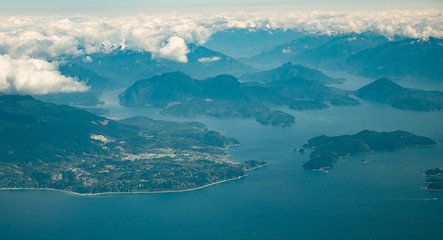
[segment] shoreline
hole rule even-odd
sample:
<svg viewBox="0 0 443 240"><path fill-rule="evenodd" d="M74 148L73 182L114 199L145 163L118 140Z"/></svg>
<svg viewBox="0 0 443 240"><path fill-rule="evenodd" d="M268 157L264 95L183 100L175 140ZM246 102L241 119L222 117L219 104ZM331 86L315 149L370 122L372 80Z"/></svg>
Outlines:
<svg viewBox="0 0 443 240"><path fill-rule="evenodd" d="M431 189L427 187L425 187L423 188L429 191L439 192L443 192L443 189Z"/></svg>
<svg viewBox="0 0 443 240"><path fill-rule="evenodd" d="M50 188L0 188L0 191L6 191L10 190L14 191L17 190L34 190L55 191L62 192L74 195L83 196L97 196L102 195L123 194L152 194L171 193L175 193L193 191L205 188L214 185L226 182L240 179L248 175L244 175L238 177L224 180L204 185L199 187L181 190L156 191L146 192L140 191L142 192L113 192L91 193L79 193L66 190Z"/></svg>
<svg viewBox="0 0 443 240"><path fill-rule="evenodd" d="M151 194L172 193L176 193L193 191L209 187L210 186L227 182L235 180L238 180L247 176L249 176L246 174L241 176L224 180L219 181L211 183L198 187L188 189L180 190L157 191L145 192L113 192L91 193L79 193L66 190L49 188L0 188L0 191L5 191L26 190L37 190L52 191L56 191L74 195L83 196L97 196L102 195L123 194ZM261 166L245 171L251 171L268 165L267 163L266 165Z"/></svg>

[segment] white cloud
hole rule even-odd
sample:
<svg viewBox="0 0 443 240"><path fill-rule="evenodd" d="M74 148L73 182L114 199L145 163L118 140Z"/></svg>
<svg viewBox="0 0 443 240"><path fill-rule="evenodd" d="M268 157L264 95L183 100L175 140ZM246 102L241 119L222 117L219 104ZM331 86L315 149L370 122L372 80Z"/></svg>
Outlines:
<svg viewBox="0 0 443 240"><path fill-rule="evenodd" d="M291 48L289 47L285 48L287 49L282 49L282 53L285 54L291 54L292 52Z"/></svg>
<svg viewBox="0 0 443 240"><path fill-rule="evenodd" d="M205 43L213 33L231 28L244 28L268 30L277 29L292 29L303 30L315 33L345 33L370 31L390 37L397 35L417 38L433 36L442 38L443 32L443 12L438 10L431 10L409 11L405 10L378 12L371 11L357 12L345 12L323 11L283 13L275 12L245 13L238 13L214 15L181 15L174 14L151 16L140 15L132 17L118 17L112 18L85 16L63 17L50 16L46 17L16 17L0 16L0 54L7 54L15 58L20 57L29 57L49 59L56 59L60 56L67 55L85 55L100 52L108 52L120 48L152 52L157 57L165 57L169 59L169 55L165 53L170 51L170 39L175 44L182 44L179 38L188 43ZM184 56L177 56L175 52L173 59L180 61L184 61Z"/></svg>
<svg viewBox="0 0 443 240"><path fill-rule="evenodd" d="M86 56L83 58L83 62L88 63L88 62L92 62L93 60L90 56Z"/></svg>
<svg viewBox="0 0 443 240"><path fill-rule="evenodd" d="M5 62L10 63L7 78L4 72L0 73L0 89L31 92L78 91L84 90L83 85L78 85L73 79L61 76L57 69L55 61L63 60L63 56L83 56L86 62L91 60L87 55L98 52L107 53L117 49L126 49L151 52L154 58L161 58L181 62L187 62L186 55L189 51L185 43L205 43L213 33L232 28L244 28L254 31L258 29L269 31L276 29L293 29L326 34L361 32L371 31L391 38L397 35L415 38L425 38L431 36L441 38L443 34L443 11L438 10L403 11L368 12L344 12L322 11L284 13L274 12L244 13L235 13L215 15L181 15L174 14L150 16L142 15L127 17L107 17L75 16L71 17L49 16L44 17L0 16L0 54L3 62L1 68L6 68ZM48 79L18 72L19 68L43 75L49 75ZM40 70L34 66L39 62L46 67ZM40 91L35 87L40 85L45 89ZM34 83L42 80L42 84Z"/></svg>
<svg viewBox="0 0 443 240"><path fill-rule="evenodd" d="M44 94L60 92L78 92L87 91L89 88L81 83L72 78L61 75L58 69L58 64L54 62L48 62L44 60L27 58L13 59L7 55L0 55L0 92L11 93L38 94Z"/></svg>
<svg viewBox="0 0 443 240"><path fill-rule="evenodd" d="M221 57L215 56L213 57L204 58L200 58L199 57L198 62L203 63L208 63L217 61L221 60Z"/></svg>
<svg viewBox="0 0 443 240"><path fill-rule="evenodd" d="M186 54L190 52L185 42L182 38L175 36L169 38L166 44L165 44L159 49L158 54L160 57L166 59L180 62L187 63L188 61Z"/></svg>
<svg viewBox="0 0 443 240"><path fill-rule="evenodd" d="M341 33L359 33L367 31L371 31L388 37L392 37L396 35L417 38L433 36L439 38L443 36L443 29L441 23L443 20L443 12L439 10L422 10L414 11L403 10L399 11L388 11L382 12L368 11L346 12L322 11L283 13L274 12L270 13L248 13L232 15L229 17L219 16L219 22L224 24L226 27L239 28L257 28L265 30L278 28L303 30L314 33L324 33L328 34Z"/></svg>

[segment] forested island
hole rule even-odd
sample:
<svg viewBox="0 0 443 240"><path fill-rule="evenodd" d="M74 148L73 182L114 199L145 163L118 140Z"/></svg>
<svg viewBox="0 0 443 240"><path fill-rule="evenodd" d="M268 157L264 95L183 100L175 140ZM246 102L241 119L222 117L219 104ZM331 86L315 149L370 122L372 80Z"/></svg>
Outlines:
<svg viewBox="0 0 443 240"><path fill-rule="evenodd" d="M349 156L367 154L376 151L393 151L403 149L410 146L432 146L437 144L434 140L404 131L380 132L365 130L356 134L350 135L345 135L330 137L323 135L310 139L305 146L314 149L310 156L310 160L303 165L304 168L315 170L320 170L333 167L337 165L340 159Z"/></svg>
<svg viewBox="0 0 443 240"><path fill-rule="evenodd" d="M348 33L329 35L309 34L266 50L254 56L242 59L242 62L250 64L254 66L282 64L289 61L296 63L323 69L346 71L353 74L373 78L387 77L391 79L397 80L440 81L443 74L443 70L441 67L443 64L443 40L437 37L421 38L413 38L396 36L391 38L370 32L363 32L359 33Z"/></svg>
<svg viewBox="0 0 443 240"><path fill-rule="evenodd" d="M222 75L204 80L197 80L182 72L173 72L155 76L149 79L139 80L119 95L120 104L127 106L153 106L162 108L161 113L182 116L208 115L220 118L255 118L260 124L284 127L289 127L295 123L295 118L290 114L276 110L270 110L271 106L288 105L290 109L300 110L319 109L328 108L327 104L338 105L356 105L360 104L358 100L350 96L351 92L346 91L335 88L327 87L323 82L331 79L315 71L312 79L306 79L291 75L292 68L283 68L290 73L284 74L280 72L278 76L274 76L275 80L266 79L266 83L256 82L241 83L237 78L229 75ZM255 77L249 76L254 79L259 78L262 74Z"/></svg>
<svg viewBox="0 0 443 240"><path fill-rule="evenodd" d="M0 135L9 137L0 139L0 188L7 189L23 188L54 189L83 194L93 194L115 192L154 192L190 190L219 182L238 178L244 176L246 171L266 165L266 163L252 160L243 163L233 162L223 150L227 147L240 144L238 140L225 137L219 132L211 131L202 123L190 122L181 123L155 120L144 117L135 117L119 121L110 120L76 108L41 102L29 96L0 95Z"/></svg>

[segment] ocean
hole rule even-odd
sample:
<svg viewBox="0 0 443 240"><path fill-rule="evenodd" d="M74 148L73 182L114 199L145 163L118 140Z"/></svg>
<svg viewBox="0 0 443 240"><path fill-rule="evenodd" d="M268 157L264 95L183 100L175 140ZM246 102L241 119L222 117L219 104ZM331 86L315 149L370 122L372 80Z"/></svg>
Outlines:
<svg viewBox="0 0 443 240"><path fill-rule="evenodd" d="M261 125L252 119L219 119L203 116L188 118L158 115L158 108L124 107L117 105L115 91L106 93L103 97L111 111L110 117L123 118L139 115L145 115L155 119L204 122L211 129L222 131L226 136L238 138L242 144L227 151L233 161L264 160L270 164L266 167L249 172L247 177L190 192L147 194L123 194L91 196L80 196L62 192L41 190L17 190L0 191L0 239L163 239L167 240L278 239L440 239L443 220L443 192L426 191L423 172L428 169L443 166L443 112L418 112L395 109L387 105L366 101L360 106L343 107L333 106L326 110L293 111L283 106L275 108L289 112L297 118L295 126L286 129ZM356 156L343 159L336 168L328 169L328 173L305 170L301 165L308 160L310 151L303 154L294 151L313 137L324 134L329 136L356 133L364 129L382 131L404 130L436 140L440 145L431 147L412 147L394 152L378 152L362 156ZM349 78L342 88L351 88L359 85L360 78ZM368 160L365 164L360 163L362 159Z"/></svg>

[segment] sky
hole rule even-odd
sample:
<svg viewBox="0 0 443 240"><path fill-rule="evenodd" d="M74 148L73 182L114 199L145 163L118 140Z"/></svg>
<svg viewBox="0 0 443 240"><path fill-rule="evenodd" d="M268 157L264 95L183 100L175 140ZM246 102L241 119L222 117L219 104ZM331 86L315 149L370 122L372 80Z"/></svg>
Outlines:
<svg viewBox="0 0 443 240"><path fill-rule="evenodd" d="M377 11L398 9L405 10L430 9L443 9L443 0L373 0L369 1L365 0L264 0L157 0L80 0L72 1L50 0L0 0L0 14L5 15L52 15L56 14L67 15L81 14L114 15L125 15L141 13L153 14L154 13L164 13L169 11L194 13L205 11L219 11L228 12L236 10L247 11L273 10L280 11L302 11L323 10L344 11L367 10L373 10Z"/></svg>

